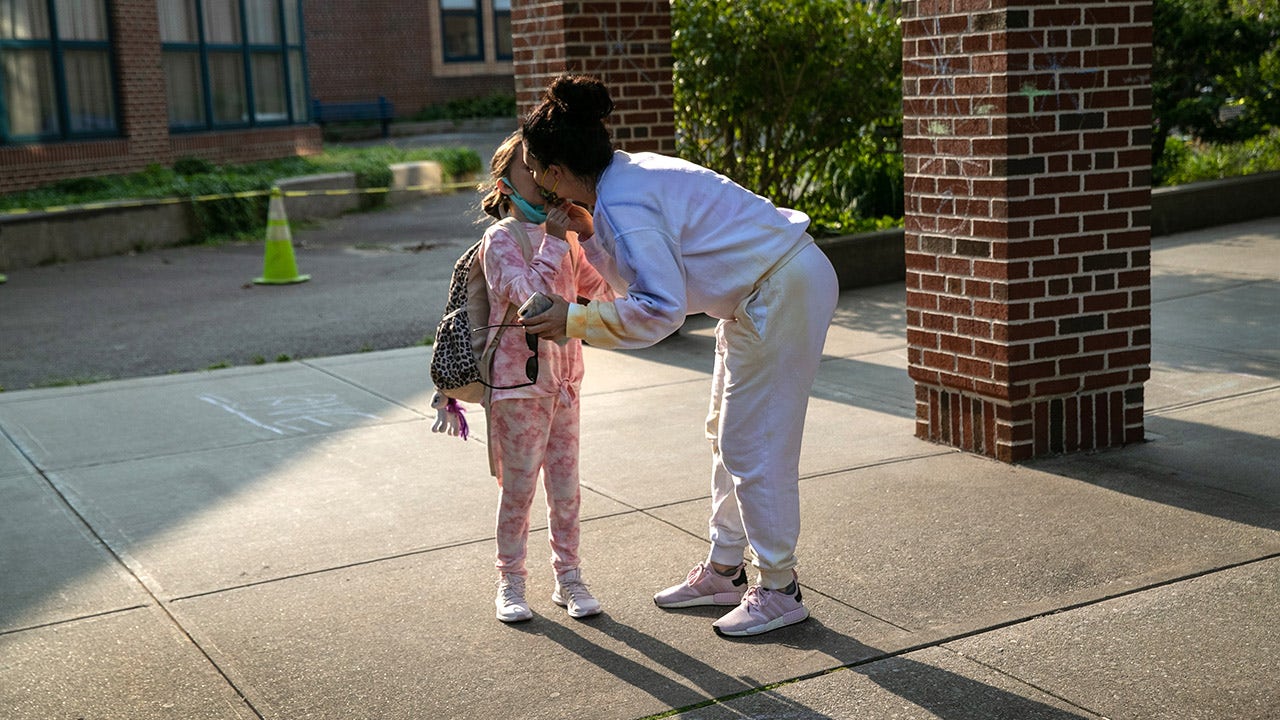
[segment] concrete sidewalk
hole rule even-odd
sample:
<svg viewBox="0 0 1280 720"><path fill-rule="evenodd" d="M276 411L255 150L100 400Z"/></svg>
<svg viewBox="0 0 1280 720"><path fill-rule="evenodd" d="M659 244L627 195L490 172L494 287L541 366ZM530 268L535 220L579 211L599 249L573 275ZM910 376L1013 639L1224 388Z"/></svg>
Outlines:
<svg viewBox="0 0 1280 720"><path fill-rule="evenodd" d="M530 541L532 622L506 627L492 617L494 495L481 436L466 442L430 433L426 347L0 395L0 716L8 720L59 718L644 718L1163 718L1280 718L1280 450L1280 218L1160 239L1153 248L1153 376L1146 389L1148 442L1136 447L1007 466L914 439L913 390L905 372L903 288L884 285L843 293L811 404L802 463L801 581L812 619L754 640L730 641L711 633L715 610L660 611L650 597L706 555L709 455L702 432L713 340L705 321L648 351L588 351L583 407L583 574L606 612L579 622L552 604L545 522L538 520Z"/></svg>

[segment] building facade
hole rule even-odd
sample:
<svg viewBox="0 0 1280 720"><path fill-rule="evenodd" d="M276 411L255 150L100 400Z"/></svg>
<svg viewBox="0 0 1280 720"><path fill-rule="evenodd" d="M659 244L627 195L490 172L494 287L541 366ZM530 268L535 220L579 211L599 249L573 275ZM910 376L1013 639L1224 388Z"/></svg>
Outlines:
<svg viewBox="0 0 1280 720"><path fill-rule="evenodd" d="M513 92L509 0L435 0L413 5L371 0L0 0L0 193L31 188L67 178L126 173L192 156L218 163L246 162L320 151L322 135L309 116L311 99L332 102L389 98L402 118L447 100Z"/></svg>

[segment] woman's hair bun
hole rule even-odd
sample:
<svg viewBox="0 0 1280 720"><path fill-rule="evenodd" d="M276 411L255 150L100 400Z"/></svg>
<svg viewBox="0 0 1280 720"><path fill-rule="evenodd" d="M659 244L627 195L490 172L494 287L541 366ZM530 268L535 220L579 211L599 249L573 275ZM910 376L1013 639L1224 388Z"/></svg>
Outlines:
<svg viewBox="0 0 1280 720"><path fill-rule="evenodd" d="M595 77L580 75L562 75L555 80L547 90L547 98L568 117L579 122L601 122L614 110L614 104L604 83Z"/></svg>

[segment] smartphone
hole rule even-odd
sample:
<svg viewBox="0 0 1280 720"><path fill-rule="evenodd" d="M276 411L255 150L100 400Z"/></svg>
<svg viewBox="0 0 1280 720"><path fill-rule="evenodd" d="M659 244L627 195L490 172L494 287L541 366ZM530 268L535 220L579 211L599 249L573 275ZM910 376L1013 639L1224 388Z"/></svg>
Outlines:
<svg viewBox="0 0 1280 720"><path fill-rule="evenodd" d="M542 314L553 307L553 301L547 296L540 292L534 292L518 309L518 316L522 319L527 319Z"/></svg>

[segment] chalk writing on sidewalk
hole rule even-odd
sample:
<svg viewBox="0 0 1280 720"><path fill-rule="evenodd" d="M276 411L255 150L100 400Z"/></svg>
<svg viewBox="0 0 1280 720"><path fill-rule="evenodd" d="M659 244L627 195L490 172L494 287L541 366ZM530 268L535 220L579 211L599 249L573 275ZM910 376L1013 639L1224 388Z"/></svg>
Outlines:
<svg viewBox="0 0 1280 720"><path fill-rule="evenodd" d="M347 425L352 418L379 420L379 416L357 410L341 401L335 394L270 395L257 397L247 401L230 399L222 396L207 394L199 396L199 399L222 409L257 427L282 435L294 435L305 434L319 428L325 429Z"/></svg>

